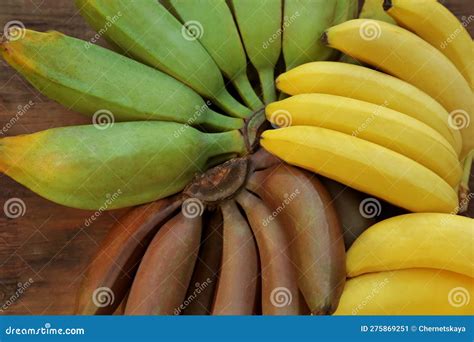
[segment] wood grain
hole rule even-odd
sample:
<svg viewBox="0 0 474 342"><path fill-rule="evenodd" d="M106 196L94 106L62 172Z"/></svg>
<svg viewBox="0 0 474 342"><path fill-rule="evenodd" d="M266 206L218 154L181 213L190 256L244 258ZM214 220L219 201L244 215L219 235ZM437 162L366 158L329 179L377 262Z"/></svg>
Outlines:
<svg viewBox="0 0 474 342"><path fill-rule="evenodd" d="M25 216L9 220L0 209L0 314L72 314L76 291L88 262L107 230L124 214L125 210L105 212L91 225L87 226L85 222L94 213L81 210L76 210L57 205L38 196L5 176L0 175L0 207L10 198L19 198L26 204ZM0 59L0 127L5 127L21 108L32 101L33 105L4 135L14 135L30 133L54 127L91 123L89 119L79 115L42 96ZM40 31L57 30L69 35L86 40L90 39L94 34L77 12L71 0L2 0L0 7L0 28L13 20L19 20L28 28ZM472 1L451 0L444 3L459 17L469 15L474 12ZM17 299L13 299L18 288L28 283L30 278L33 282ZM474 23L467 27L473 36ZM100 41L101 45L107 46L104 42Z"/></svg>

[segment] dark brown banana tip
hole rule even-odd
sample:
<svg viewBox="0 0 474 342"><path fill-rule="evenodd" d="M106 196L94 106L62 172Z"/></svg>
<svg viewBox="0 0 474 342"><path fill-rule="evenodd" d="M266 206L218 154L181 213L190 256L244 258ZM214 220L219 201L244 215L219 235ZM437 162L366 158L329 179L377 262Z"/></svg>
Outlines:
<svg viewBox="0 0 474 342"><path fill-rule="evenodd" d="M132 284L133 278L142 257L149 243L161 224L180 206L181 202L174 197L164 199L134 208L122 218L119 223L112 227L102 242L96 254L92 260L87 270L76 301L75 314L86 315L103 315L112 314L120 304Z"/></svg>
<svg viewBox="0 0 474 342"><path fill-rule="evenodd" d="M384 11L388 11L391 7L392 9L393 3L392 5L392 0L384 0L383 5L383 6Z"/></svg>
<svg viewBox="0 0 474 342"><path fill-rule="evenodd" d="M201 237L202 221L200 215L190 215L184 211L179 213L162 226L148 247L139 267L132 286L125 310L125 315L175 315L180 313L181 306L184 300L195 265Z"/></svg>
<svg viewBox="0 0 474 342"><path fill-rule="evenodd" d="M323 33L321 37L321 41L323 45L324 43L324 45L329 46L330 44L329 45L328 35L326 31L324 32Z"/></svg>

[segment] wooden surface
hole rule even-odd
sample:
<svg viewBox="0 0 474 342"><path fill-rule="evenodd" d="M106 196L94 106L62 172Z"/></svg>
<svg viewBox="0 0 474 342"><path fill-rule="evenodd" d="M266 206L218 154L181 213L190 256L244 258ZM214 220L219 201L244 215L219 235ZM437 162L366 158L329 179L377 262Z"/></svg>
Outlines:
<svg viewBox="0 0 474 342"><path fill-rule="evenodd" d="M85 221L93 213L63 207L41 198L4 175L0 175L0 314L68 314L72 313L76 291L88 261L105 233L126 210L104 212L95 223L86 228ZM60 105L43 97L0 59L0 128L5 126L18 111L19 106L24 106L32 100L33 106L4 135L15 135L34 132L54 127L91 123L89 119L67 110ZM94 33L77 13L71 0L1 0L0 9L0 27L13 20L19 20L28 28L40 31L57 30L69 35L87 40L91 38ZM19 198L26 204L26 211L24 216L14 219L7 218L1 209L6 201L12 198ZM448 0L444 3L459 17L466 16L474 13L474 6L472 0ZM10 306L8 302L18 289L18 283L25 284L31 278L34 282ZM472 36L474 26L471 22L469 29ZM106 45L102 40L99 44Z"/></svg>

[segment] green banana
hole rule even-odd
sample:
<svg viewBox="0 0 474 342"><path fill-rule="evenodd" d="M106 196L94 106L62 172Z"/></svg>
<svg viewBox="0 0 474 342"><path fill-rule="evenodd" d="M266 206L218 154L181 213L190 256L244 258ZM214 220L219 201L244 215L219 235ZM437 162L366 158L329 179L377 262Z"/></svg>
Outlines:
<svg viewBox="0 0 474 342"><path fill-rule="evenodd" d="M27 30L23 39L2 42L1 49L4 59L38 89L42 93L67 107L91 116L101 110L107 110L117 121L146 120L158 120L179 122L191 125L202 125L213 130L229 130L241 128L242 119L230 118L212 111L200 96L190 88L164 73L96 45L89 45L85 42L56 32L43 33Z"/></svg>
<svg viewBox="0 0 474 342"><path fill-rule="evenodd" d="M122 0L107 1L95 0L76 0L76 5L83 16L93 28L107 39L138 60L165 72L191 87L204 97L211 99L224 110L231 115L237 117L244 117L252 115L252 111L233 98L226 89L221 73L215 62L200 43L189 32L165 7L155 0L134 0L130 1Z"/></svg>
<svg viewBox="0 0 474 342"><path fill-rule="evenodd" d="M336 0L336 5L334 17L333 21L333 25L336 25L352 19L357 18L358 12L358 0ZM331 56L328 58L332 60L336 60L341 57L341 53L337 50L333 50Z"/></svg>
<svg viewBox="0 0 474 342"><path fill-rule="evenodd" d="M265 104L271 103L276 100L276 94L274 82L274 70L279 58L281 51L281 36L283 31L281 27L282 7L282 0L261 0L257 2L253 0L232 0L233 9L247 54L250 60L257 71L259 76Z"/></svg>
<svg viewBox="0 0 474 342"><path fill-rule="evenodd" d="M378 20L386 22L394 25L398 25L396 21L389 15L384 11L383 6L384 0L365 0L359 18L368 19Z"/></svg>
<svg viewBox="0 0 474 342"><path fill-rule="evenodd" d="M327 60L333 56L334 50L325 46L320 39L325 29L332 26L336 13L336 7L339 7L339 3L335 1L317 0L285 0L284 7L284 14L285 18L290 18L296 16L296 20L288 24L283 32L283 54L287 71L299 65L314 61Z"/></svg>
<svg viewBox="0 0 474 342"><path fill-rule="evenodd" d="M0 171L44 197L57 203L76 208L93 210L122 208L152 201L175 193L181 190L190 182L197 172L205 170L207 161L213 156L233 152L242 153L246 147L238 130L222 133L203 133L191 127L175 123L150 121L119 123L111 125L103 132L104 127L90 125L60 128L56 128L32 134L0 139Z"/></svg>
<svg viewBox="0 0 474 342"><path fill-rule="evenodd" d="M247 62L245 52L241 42L240 37L231 12L228 6L224 1L206 0L171 0L172 5L184 24L191 26L196 25L197 28L202 30L199 39L201 43L206 49L224 74L234 85L244 102L253 110L257 110L264 106L252 87L247 76Z"/></svg>

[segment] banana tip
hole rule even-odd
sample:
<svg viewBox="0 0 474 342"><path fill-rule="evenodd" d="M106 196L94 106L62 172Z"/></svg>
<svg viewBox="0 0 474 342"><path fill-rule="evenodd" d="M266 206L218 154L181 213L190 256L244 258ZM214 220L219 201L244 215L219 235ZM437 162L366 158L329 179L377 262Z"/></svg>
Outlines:
<svg viewBox="0 0 474 342"><path fill-rule="evenodd" d="M392 6L392 0L384 0L382 7L383 7L384 11L388 11Z"/></svg>
<svg viewBox="0 0 474 342"><path fill-rule="evenodd" d="M321 37L321 42L325 45L329 45L329 42L328 35L327 31L324 31Z"/></svg>

